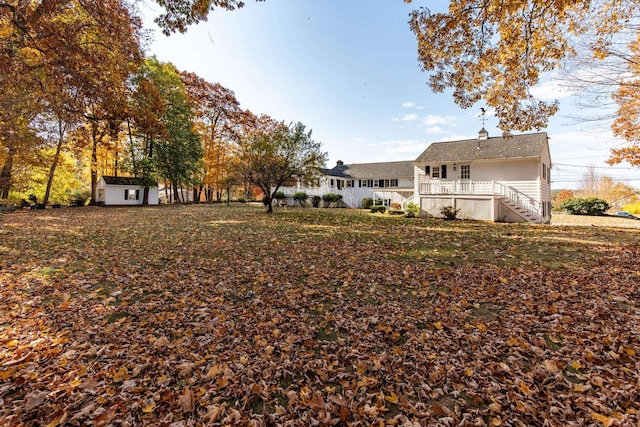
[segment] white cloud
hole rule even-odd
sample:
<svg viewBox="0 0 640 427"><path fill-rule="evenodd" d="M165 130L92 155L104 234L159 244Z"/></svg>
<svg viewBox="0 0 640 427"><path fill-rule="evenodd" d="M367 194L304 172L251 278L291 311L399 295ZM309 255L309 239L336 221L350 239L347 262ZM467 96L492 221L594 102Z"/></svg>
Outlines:
<svg viewBox="0 0 640 427"><path fill-rule="evenodd" d="M402 107L407 108L415 107L415 104L412 102L406 102L402 104Z"/></svg>
<svg viewBox="0 0 640 427"><path fill-rule="evenodd" d="M445 130L439 126L433 126L427 128L426 131L429 134L441 134L445 133Z"/></svg>
<svg viewBox="0 0 640 427"><path fill-rule="evenodd" d="M563 98L566 98L574 95L576 91L572 91L565 83L564 85L562 81L556 80L550 80L531 88L531 95L543 101L550 101Z"/></svg>
<svg viewBox="0 0 640 427"><path fill-rule="evenodd" d="M412 160L414 159L427 148L428 144L426 141L414 140L389 140L379 144L385 146L384 157L381 161L398 160Z"/></svg>
<svg viewBox="0 0 640 427"><path fill-rule="evenodd" d="M399 118L394 118L393 121L405 121L403 122L410 121L415 121L419 119L419 117L417 114L413 113L411 114L406 114L402 116Z"/></svg>
<svg viewBox="0 0 640 427"><path fill-rule="evenodd" d="M424 117L422 124L426 126L432 127L438 125L450 125L456 122L456 117L451 115L442 116L438 115L428 115Z"/></svg>

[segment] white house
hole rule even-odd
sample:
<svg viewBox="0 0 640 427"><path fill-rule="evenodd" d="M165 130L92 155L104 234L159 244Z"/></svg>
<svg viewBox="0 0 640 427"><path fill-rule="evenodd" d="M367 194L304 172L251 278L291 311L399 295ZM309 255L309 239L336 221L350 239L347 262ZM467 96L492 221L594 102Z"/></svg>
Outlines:
<svg viewBox="0 0 640 427"><path fill-rule="evenodd" d="M144 186L141 179L130 177L124 177L102 176L97 184L97 198L96 202L106 205L142 205L143 200ZM158 205L159 201L158 185L149 187L148 205Z"/></svg>
<svg viewBox="0 0 640 427"><path fill-rule="evenodd" d="M441 216L440 208L447 205L459 210L458 217L494 221L549 223L551 216L550 168L551 164L547 133L543 132L502 137L489 137L488 132L483 128L476 139L432 143L414 162L414 193L422 215Z"/></svg>
<svg viewBox="0 0 640 427"><path fill-rule="evenodd" d="M303 191L310 196L321 196L331 193L342 195L342 201L349 207L360 207L363 198L369 197L375 200L381 200L386 207L393 203L398 203L403 206L410 201L414 193L414 173L412 161L401 161L374 163L348 164L338 161L335 167L328 169L320 168L320 178L311 185L298 182L281 188L290 204L294 203L292 197L295 192Z"/></svg>

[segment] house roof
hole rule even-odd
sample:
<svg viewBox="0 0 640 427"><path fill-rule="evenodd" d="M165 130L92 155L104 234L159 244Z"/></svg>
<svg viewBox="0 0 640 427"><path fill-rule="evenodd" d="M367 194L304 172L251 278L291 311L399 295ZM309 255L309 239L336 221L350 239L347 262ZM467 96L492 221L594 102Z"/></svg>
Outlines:
<svg viewBox="0 0 640 427"><path fill-rule="evenodd" d="M111 185L136 186L144 186L144 180L141 178L127 177L102 176L106 184ZM156 183L151 186L157 185Z"/></svg>
<svg viewBox="0 0 640 427"><path fill-rule="evenodd" d="M547 143L547 132L542 132L508 136L506 137L493 137L485 139L473 139L445 142L433 143L416 159L415 163L423 163L457 161L486 160L499 159L530 158L540 157Z"/></svg>
<svg viewBox="0 0 640 427"><path fill-rule="evenodd" d="M346 178L385 178L408 177L413 177L413 161L395 161L393 162L365 163L357 164L343 164L340 161L335 167L328 169L320 169L320 173L330 176Z"/></svg>

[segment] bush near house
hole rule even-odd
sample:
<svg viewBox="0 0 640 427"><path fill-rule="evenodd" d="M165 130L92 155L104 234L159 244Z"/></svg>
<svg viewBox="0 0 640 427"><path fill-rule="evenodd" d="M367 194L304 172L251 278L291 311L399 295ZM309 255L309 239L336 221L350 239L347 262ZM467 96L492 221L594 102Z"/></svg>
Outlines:
<svg viewBox="0 0 640 427"><path fill-rule="evenodd" d="M386 207L382 205L374 205L376 206L372 206L370 210L371 213L385 213L386 209Z"/></svg>
<svg viewBox="0 0 640 427"><path fill-rule="evenodd" d="M362 208L366 209L370 209L373 205L373 199L369 197L365 197L361 200L361 204Z"/></svg>
<svg viewBox="0 0 640 427"><path fill-rule="evenodd" d="M443 216L445 220L453 220L457 219L457 214L459 213L460 209L456 209L451 206L441 206L440 211Z"/></svg>
<svg viewBox="0 0 640 427"><path fill-rule="evenodd" d="M316 208L318 208L321 200L323 199L319 196L313 196L311 200L312 200L312 206Z"/></svg>
<svg viewBox="0 0 640 427"><path fill-rule="evenodd" d="M563 201L558 207L571 215L584 215L599 216L604 214L610 207L609 203L602 199L594 197L588 198L574 198Z"/></svg>
<svg viewBox="0 0 640 427"><path fill-rule="evenodd" d="M405 217L409 218L413 218L418 216L419 210L419 206L413 203L408 203L406 207Z"/></svg>
<svg viewBox="0 0 640 427"><path fill-rule="evenodd" d="M297 192L293 194L294 204L297 202L299 203L301 207L305 205L307 200L310 197L304 192Z"/></svg>
<svg viewBox="0 0 640 427"><path fill-rule="evenodd" d="M325 203L328 208L332 203L336 203L337 204L341 199L342 201L342 195L337 194L333 193L329 193L322 196L322 199Z"/></svg>

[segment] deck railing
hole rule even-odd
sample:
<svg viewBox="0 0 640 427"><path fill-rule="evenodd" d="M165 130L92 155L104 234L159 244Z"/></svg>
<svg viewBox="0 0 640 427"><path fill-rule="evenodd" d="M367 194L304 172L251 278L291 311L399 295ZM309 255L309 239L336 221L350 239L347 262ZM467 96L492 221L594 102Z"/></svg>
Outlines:
<svg viewBox="0 0 640 427"><path fill-rule="evenodd" d="M503 197L508 204L517 210L525 214L533 220L538 220L542 218L542 207L540 201L536 200L532 197L515 188L514 185L535 188L537 185L536 181L513 183L509 182L487 181L421 181L419 183L419 193L422 195L458 195L465 194L488 195L497 195Z"/></svg>

